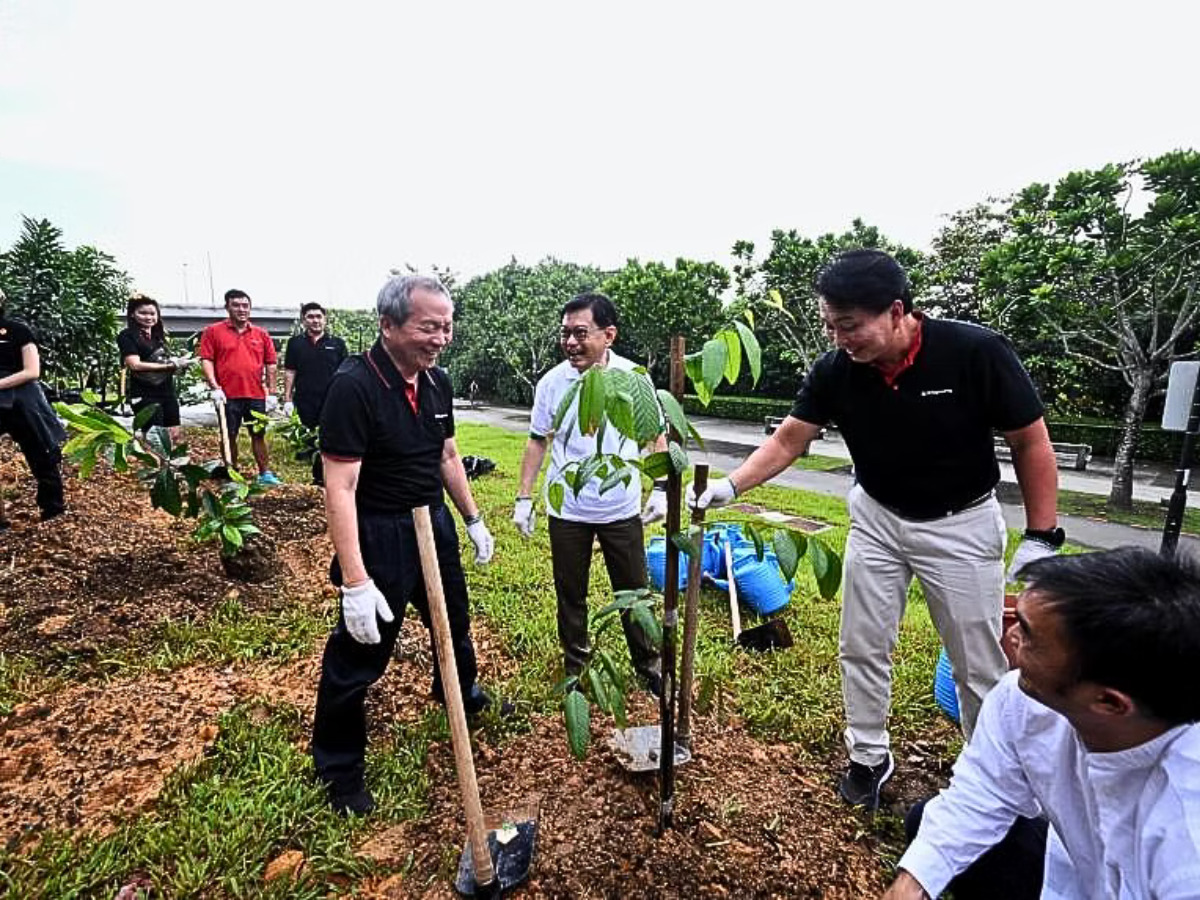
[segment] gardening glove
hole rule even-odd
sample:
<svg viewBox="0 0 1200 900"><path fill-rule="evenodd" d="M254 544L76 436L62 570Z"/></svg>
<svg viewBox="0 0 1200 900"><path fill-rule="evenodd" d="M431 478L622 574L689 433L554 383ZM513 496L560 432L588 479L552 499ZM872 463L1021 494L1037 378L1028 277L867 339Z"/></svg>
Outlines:
<svg viewBox="0 0 1200 900"><path fill-rule="evenodd" d="M267 413L273 412L279 405L278 396L269 393L265 398L265 409Z"/></svg>
<svg viewBox="0 0 1200 900"><path fill-rule="evenodd" d="M287 401L283 403L282 410L285 417L290 418L294 410L294 405L292 401Z"/></svg>
<svg viewBox="0 0 1200 900"><path fill-rule="evenodd" d="M184 356L172 358L170 361L177 370L184 370L198 362L198 360L194 357L185 357Z"/></svg>
<svg viewBox="0 0 1200 900"><path fill-rule="evenodd" d="M475 564L480 565L488 563L493 556L494 548L494 540L482 518L478 519L467 526L467 533L475 548Z"/></svg>
<svg viewBox="0 0 1200 900"><path fill-rule="evenodd" d="M224 391L220 387L210 390L210 397L213 403L224 403L227 399Z"/></svg>
<svg viewBox="0 0 1200 900"><path fill-rule="evenodd" d="M1055 555L1057 552L1057 548L1043 541L1026 535L1021 540L1014 554L1006 576L1006 583L1013 584L1017 579L1017 575L1024 566L1036 560Z"/></svg>
<svg viewBox="0 0 1200 900"><path fill-rule="evenodd" d="M532 498L517 498L512 519L520 533L527 538L533 535L535 524L535 513Z"/></svg>
<svg viewBox="0 0 1200 900"><path fill-rule="evenodd" d="M655 486L651 491L642 510L641 521L645 526L659 521L665 518L667 510L667 498L665 489Z"/></svg>
<svg viewBox="0 0 1200 900"><path fill-rule="evenodd" d="M342 586L342 612L347 630L357 642L365 644L378 644L381 639L376 616L388 623L394 621L394 616L385 598L370 578L363 583L352 587Z"/></svg>
<svg viewBox="0 0 1200 900"><path fill-rule="evenodd" d="M688 507L699 510L726 506L737 497L737 492L731 480L726 477L709 481L705 491L697 498L694 492L694 483L689 483L686 492L686 503Z"/></svg>

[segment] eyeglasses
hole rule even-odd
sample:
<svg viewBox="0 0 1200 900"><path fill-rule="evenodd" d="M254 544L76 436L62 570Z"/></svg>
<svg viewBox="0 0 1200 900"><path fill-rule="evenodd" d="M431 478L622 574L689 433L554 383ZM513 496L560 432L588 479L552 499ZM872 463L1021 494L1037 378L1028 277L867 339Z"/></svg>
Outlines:
<svg viewBox="0 0 1200 900"><path fill-rule="evenodd" d="M573 338L578 344L586 341L592 332L604 330L598 327L577 326L572 328L568 328L564 327L559 330L559 340L564 343Z"/></svg>

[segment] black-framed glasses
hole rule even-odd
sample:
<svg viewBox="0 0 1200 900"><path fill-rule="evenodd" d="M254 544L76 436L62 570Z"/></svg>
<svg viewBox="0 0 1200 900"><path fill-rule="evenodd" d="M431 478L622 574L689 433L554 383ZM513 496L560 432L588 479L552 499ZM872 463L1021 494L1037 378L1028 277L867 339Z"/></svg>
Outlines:
<svg viewBox="0 0 1200 900"><path fill-rule="evenodd" d="M568 328L564 327L558 331L560 342L564 343L573 338L578 343L585 342L593 332L603 330L598 327L577 326Z"/></svg>

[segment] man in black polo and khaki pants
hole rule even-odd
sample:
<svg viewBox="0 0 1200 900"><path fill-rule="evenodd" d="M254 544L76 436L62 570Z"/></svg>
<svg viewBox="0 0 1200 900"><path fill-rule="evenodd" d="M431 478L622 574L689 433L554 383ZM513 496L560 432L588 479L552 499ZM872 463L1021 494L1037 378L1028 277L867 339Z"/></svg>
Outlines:
<svg viewBox="0 0 1200 900"><path fill-rule="evenodd" d="M779 429L727 478L714 480L692 506L721 506L788 467L829 422L836 423L850 451L858 480L847 497L851 526L845 550L840 648L849 766L838 788L847 803L877 809L880 790L894 770L886 723L891 697L891 659L912 576L920 580L928 608L954 669L964 733L969 739L984 696L1008 668L999 642L1003 605L1006 526L993 491L1000 478L992 434L999 430L1009 444L1026 511L1027 529L1014 557L1011 572L1061 546L1065 535L1056 526L1057 470L1040 399L1006 338L976 325L928 318L913 310L906 274L895 260L879 250L856 250L837 255L822 271L816 283L821 320L836 348L819 358L802 383L793 409Z"/></svg>
<svg viewBox="0 0 1200 900"><path fill-rule="evenodd" d="M315 769L338 813L367 814L375 805L363 778L367 735L365 700L368 687L381 677L389 663L407 604L415 605L427 629L430 619L411 510L429 506L460 686L467 715L478 714L493 703L476 682L476 658L469 630L468 598L455 523L443 497L446 492L462 517L479 565L490 561L494 543L472 495L454 437L453 400L449 375L435 364L453 334L453 304L445 287L435 277L407 276L389 279L378 295L380 339L364 354L349 358L334 376L320 418L320 447L324 456L328 529L335 552L330 578L341 590L341 618L326 644L318 689L312 743ZM444 700L435 653L432 691L439 701Z"/></svg>

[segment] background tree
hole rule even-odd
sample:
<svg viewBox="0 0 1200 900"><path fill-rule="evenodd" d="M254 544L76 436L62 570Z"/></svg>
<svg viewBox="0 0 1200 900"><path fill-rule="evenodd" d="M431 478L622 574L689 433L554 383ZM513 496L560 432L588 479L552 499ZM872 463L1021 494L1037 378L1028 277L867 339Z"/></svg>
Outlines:
<svg viewBox="0 0 1200 900"><path fill-rule="evenodd" d="M1108 503L1123 510L1131 507L1134 450L1150 397L1162 386L1170 361L1194 356L1197 318L1200 306L1200 152L1179 150L1141 163L1113 164L1097 170L1070 173L1055 185L1033 184L1018 194L1009 213L1012 234L983 259L983 285L991 294L988 316L1008 333L1028 333L1055 340L1061 354L1088 367L1066 376L1076 384L1085 384L1088 370L1117 372L1128 386ZM1140 216L1133 210L1143 198L1149 202Z"/></svg>
<svg viewBox="0 0 1200 900"><path fill-rule="evenodd" d="M613 300L619 312L620 325L615 347L618 353L646 367L657 384L667 384L670 340L673 335L683 335L689 346L697 345L722 316L722 295L730 285L729 272L714 262L698 262L679 258L672 269L659 262L640 263L637 259L630 259L624 267L604 281L601 290Z"/></svg>
<svg viewBox="0 0 1200 900"><path fill-rule="evenodd" d="M456 335L444 358L458 392L463 393L472 380L477 382L482 393L507 402L531 404L536 381L560 360L558 336L561 308L570 298L583 291L598 289L607 274L598 269L548 258L531 267L514 260L497 270L472 279L456 292Z"/></svg>
<svg viewBox="0 0 1200 900"><path fill-rule="evenodd" d="M50 384L105 388L117 369L115 338L123 323L123 312L129 289L128 278L111 256L87 245L69 251L62 242L62 231L47 220L23 217L22 233L9 251L0 255L0 282L8 296L8 314L25 321L34 331L42 361L43 380Z"/></svg>
<svg viewBox="0 0 1200 900"><path fill-rule="evenodd" d="M926 260L921 252L888 239L878 229L856 218L849 229L841 234L827 233L814 239L802 237L796 230L772 231L770 251L760 263L754 260L755 245L748 241L736 241L732 251L736 261L733 267L735 290L738 300L751 306L762 321L763 331L772 331L776 338L765 347L764 371L769 372L780 362L791 371L790 393L794 392L796 381L830 345L818 318L813 287L818 270L834 255L844 250L863 248L884 250L894 256L906 269L917 293L926 283Z"/></svg>

